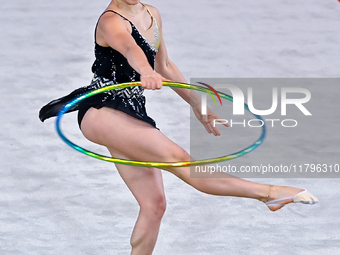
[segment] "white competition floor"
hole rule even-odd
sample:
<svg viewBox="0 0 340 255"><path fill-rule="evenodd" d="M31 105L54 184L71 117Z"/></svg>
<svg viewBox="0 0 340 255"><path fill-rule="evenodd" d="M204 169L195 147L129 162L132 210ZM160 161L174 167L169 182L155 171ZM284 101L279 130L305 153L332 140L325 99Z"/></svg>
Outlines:
<svg viewBox="0 0 340 255"><path fill-rule="evenodd" d="M42 124L38 118L39 108L53 99L64 95L81 86L88 85L92 75L90 68L93 60L93 30L98 17L109 1L74 0L70 1L17 0L13 1L2 1L0 8L0 75L2 82L0 89L0 126L0 255L34 255L129 254L129 239L138 211L137 205L112 164L89 158L73 150L61 141L55 132L53 119ZM157 6L163 16L164 34L170 56L188 80L192 77L231 77L294 78L298 77L327 78L340 76L340 3L335 0L249 0L237 1L209 0L185 1L179 0L163 1L149 0L150 4ZM170 174L163 173L168 203L154 254L165 255L211 255L251 255L276 254L319 255L340 254L339 179L256 179L263 183L300 186L307 189L319 198L319 204L312 206L296 204L288 206L275 213L270 212L264 205L254 200L226 197L214 197L198 192ZM149 112L164 133L188 150L190 145L188 124L182 121L189 117L189 108L169 88L156 92L147 92ZM75 113L65 116L64 129L73 139L83 145L91 147L81 135L77 127ZM173 106L171 118L157 111L166 104ZM327 148L332 153L339 152L339 141L334 140ZM324 134L320 129L320 136L329 137L333 134ZM339 89L331 93L340 95Z"/></svg>

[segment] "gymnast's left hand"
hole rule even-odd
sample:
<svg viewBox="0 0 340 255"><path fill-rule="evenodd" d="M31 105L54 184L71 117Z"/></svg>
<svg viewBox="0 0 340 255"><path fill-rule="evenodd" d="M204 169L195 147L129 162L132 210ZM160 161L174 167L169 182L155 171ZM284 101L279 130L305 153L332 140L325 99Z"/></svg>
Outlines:
<svg viewBox="0 0 340 255"><path fill-rule="evenodd" d="M193 110L197 118L203 125L207 131L208 133L213 134L216 136L220 136L221 134L219 130L216 126L216 124L214 127L214 120L222 119L216 115L208 106L207 111L207 115L202 115L201 110L201 104L197 104L196 106L193 106ZM228 123L220 123L222 124L226 127L230 127Z"/></svg>

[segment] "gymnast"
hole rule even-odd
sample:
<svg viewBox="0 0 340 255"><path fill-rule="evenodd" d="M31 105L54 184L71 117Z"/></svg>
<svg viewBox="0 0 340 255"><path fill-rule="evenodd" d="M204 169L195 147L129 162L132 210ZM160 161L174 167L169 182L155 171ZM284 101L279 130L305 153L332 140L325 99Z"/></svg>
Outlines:
<svg viewBox="0 0 340 255"><path fill-rule="evenodd" d="M167 162L179 162L192 160L187 152L167 137L158 129L154 120L147 115L143 93L143 89L157 90L162 88L162 82L168 80L185 83L185 79L174 63L169 59L162 33L162 22L160 14L155 7L142 3L138 0L112 0L99 19L95 31L95 61L92 67L94 75L91 85L81 88L62 98L53 101L44 107L40 113L41 120L55 116L62 105L84 92L109 85L134 81L142 81L142 86L124 88L99 94L86 100L71 110L78 110L78 121L81 131L88 140L107 147L112 157L140 161ZM130 242L132 247L131 254L152 254L157 238L162 217L166 208L166 204L161 169L116 164L117 170L139 204L140 211L131 236ZM170 172L191 186L204 193L221 196L232 196L256 199L264 203L271 211L275 211L290 203L297 202L312 204L317 202L317 198L302 188L261 184L237 178L190 178L190 167L169 167L162 170ZM219 118L208 107L207 118L203 118L201 114L201 102L199 97L190 90L181 88L171 88L192 107L196 116L208 132L216 136L220 136L220 131L212 125L212 121ZM215 173L216 177L220 175L227 177L225 173Z"/></svg>

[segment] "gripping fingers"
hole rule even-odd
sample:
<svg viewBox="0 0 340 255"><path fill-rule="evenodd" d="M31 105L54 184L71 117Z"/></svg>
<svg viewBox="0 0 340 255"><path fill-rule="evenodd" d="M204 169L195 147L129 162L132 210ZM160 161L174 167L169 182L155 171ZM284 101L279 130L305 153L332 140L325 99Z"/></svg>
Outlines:
<svg viewBox="0 0 340 255"><path fill-rule="evenodd" d="M153 72L153 73L141 76L142 87L145 89L149 89L154 90L163 88L162 87L162 79L163 79L161 75L155 72Z"/></svg>

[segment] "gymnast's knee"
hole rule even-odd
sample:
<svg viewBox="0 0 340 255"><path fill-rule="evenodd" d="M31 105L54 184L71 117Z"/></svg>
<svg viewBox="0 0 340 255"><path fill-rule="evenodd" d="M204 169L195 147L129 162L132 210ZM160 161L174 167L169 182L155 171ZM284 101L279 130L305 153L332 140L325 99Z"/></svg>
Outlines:
<svg viewBox="0 0 340 255"><path fill-rule="evenodd" d="M166 210L166 200L164 195L161 195L155 199L154 200L147 203L140 204L140 212L142 213L152 220L158 221L161 220Z"/></svg>
<svg viewBox="0 0 340 255"><path fill-rule="evenodd" d="M166 152L165 160L162 161L166 162L183 162L190 161L190 156L184 149L179 146L178 146L171 148L168 150Z"/></svg>

